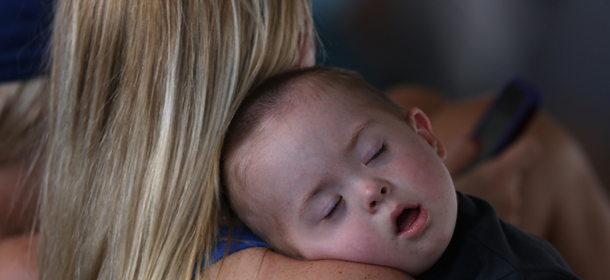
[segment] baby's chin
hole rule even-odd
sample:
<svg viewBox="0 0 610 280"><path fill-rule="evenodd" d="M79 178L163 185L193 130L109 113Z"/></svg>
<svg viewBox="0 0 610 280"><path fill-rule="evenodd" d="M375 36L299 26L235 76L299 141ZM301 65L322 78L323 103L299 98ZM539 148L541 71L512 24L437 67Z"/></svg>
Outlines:
<svg viewBox="0 0 610 280"><path fill-rule="evenodd" d="M453 236L453 232L455 228L455 223L453 226L446 229L444 233L439 237L433 240L435 241L429 243L429 248L425 248L417 253L412 257L413 261L404 261L394 267L407 273L410 275L415 276L422 274L431 268L442 256L446 250Z"/></svg>
<svg viewBox="0 0 610 280"><path fill-rule="evenodd" d="M425 255L421 254L416 258L419 260L408 263L403 263L398 267L394 267L405 272L412 276L416 276L421 274L433 267L436 262L440 259L445 250L447 246L445 246L441 249L437 249L432 251Z"/></svg>

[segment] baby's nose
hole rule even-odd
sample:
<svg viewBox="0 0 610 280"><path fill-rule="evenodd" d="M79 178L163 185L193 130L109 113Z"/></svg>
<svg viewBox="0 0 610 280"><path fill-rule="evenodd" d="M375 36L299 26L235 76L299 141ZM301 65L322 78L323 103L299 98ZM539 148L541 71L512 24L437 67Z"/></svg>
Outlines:
<svg viewBox="0 0 610 280"><path fill-rule="evenodd" d="M366 187L365 186L363 203L366 210L372 213L376 211L387 195L389 191L389 186L381 183L376 183L378 184L373 184Z"/></svg>

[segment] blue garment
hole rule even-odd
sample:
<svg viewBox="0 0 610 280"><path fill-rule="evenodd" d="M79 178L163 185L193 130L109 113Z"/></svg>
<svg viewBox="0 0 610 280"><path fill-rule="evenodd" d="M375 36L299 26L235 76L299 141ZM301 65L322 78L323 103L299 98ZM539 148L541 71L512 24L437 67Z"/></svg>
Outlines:
<svg viewBox="0 0 610 280"><path fill-rule="evenodd" d="M50 23L52 15L52 0L0 0L0 83L10 81L32 78L43 73L44 64L50 32Z"/></svg>
<svg viewBox="0 0 610 280"><path fill-rule="evenodd" d="M267 243L250 231L249 229L241 227L232 227L231 230L231 238L230 245L227 251L227 255L243 249L254 247L269 247ZM223 257L226 249L227 249L227 240L229 233L229 227L225 226L220 226L219 238L215 247L212 251L211 258L212 263L217 261Z"/></svg>

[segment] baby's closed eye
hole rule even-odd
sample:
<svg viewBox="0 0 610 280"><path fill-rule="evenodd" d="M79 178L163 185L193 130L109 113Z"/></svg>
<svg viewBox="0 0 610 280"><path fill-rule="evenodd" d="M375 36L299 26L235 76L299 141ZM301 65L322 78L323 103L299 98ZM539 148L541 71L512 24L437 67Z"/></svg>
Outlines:
<svg viewBox="0 0 610 280"><path fill-rule="evenodd" d="M340 196L339 197L333 205L333 207L328 212L324 218L324 220L328 220L332 218L335 213L340 206L343 201L343 197L341 196Z"/></svg>
<svg viewBox="0 0 610 280"><path fill-rule="evenodd" d="M387 146L384 144L380 144L382 145L377 148L376 147L376 151L366 163L367 165L379 157L387 150Z"/></svg>

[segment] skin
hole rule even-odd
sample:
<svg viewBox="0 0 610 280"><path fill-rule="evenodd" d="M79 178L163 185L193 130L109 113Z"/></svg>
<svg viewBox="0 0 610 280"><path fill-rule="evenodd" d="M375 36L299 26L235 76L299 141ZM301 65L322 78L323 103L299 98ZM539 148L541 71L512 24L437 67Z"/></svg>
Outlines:
<svg viewBox="0 0 610 280"><path fill-rule="evenodd" d="M39 166L33 166L29 156L25 156L6 162L0 162L0 240L7 239L31 230L35 217L35 212L38 195L38 180Z"/></svg>
<svg viewBox="0 0 610 280"><path fill-rule="evenodd" d="M31 157L26 156L6 162L0 163L0 279L38 279L36 266L37 258L36 251L38 236L32 228L35 222L35 215L38 192L38 177L39 167L32 167Z"/></svg>
<svg viewBox="0 0 610 280"><path fill-rule="evenodd" d="M248 186L244 188L258 205L265 205L265 217L277 217L279 223L269 229L262 229L270 240L280 240L281 248L290 248L291 256L311 260L338 259L393 267L414 275L424 272L440 258L452 236L457 214L457 203L453 184L443 161L445 149L432 132L429 120L421 110L414 108L402 116L351 100L344 89L327 88L320 99L307 101L279 117L266 121L262 129L237 149L237 157L249 163L245 175ZM397 218L404 208L416 208L412 216L418 218L408 227L399 228ZM312 94L313 88L298 90L298 94Z"/></svg>
<svg viewBox="0 0 610 280"><path fill-rule="evenodd" d="M267 249L258 247L259 248L250 248L236 252L226 257L221 261L216 263L209 268L203 276L203 279L263 279L276 280L289 279L312 280L342 280L363 279L372 280L376 279L383 280L407 280L413 278L398 270L391 268L366 264L343 261L331 260L307 261L297 260L271 251Z"/></svg>
<svg viewBox="0 0 610 280"><path fill-rule="evenodd" d="M25 235L20 235L4 239L5 240L0 241L0 279L28 279L38 279L36 266L37 258L36 251L31 248L36 248L38 239L36 235Z"/></svg>

